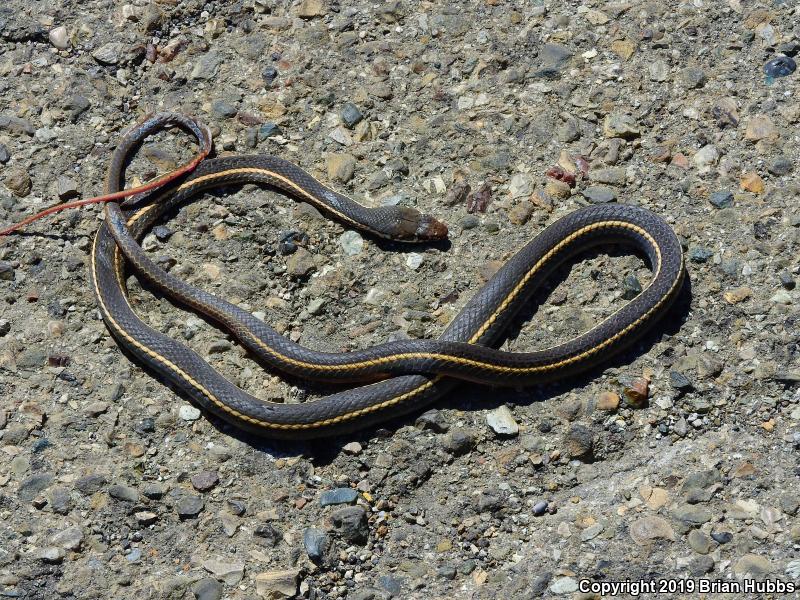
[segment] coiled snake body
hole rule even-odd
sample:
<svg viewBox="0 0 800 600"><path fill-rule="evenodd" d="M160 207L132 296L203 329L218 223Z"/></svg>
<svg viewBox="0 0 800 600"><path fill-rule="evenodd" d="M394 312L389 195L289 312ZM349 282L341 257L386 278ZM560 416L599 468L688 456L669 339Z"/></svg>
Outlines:
<svg viewBox="0 0 800 600"><path fill-rule="evenodd" d="M594 366L633 340L669 306L679 290L684 272L682 247L669 225L649 210L633 206L613 204L581 208L550 225L514 255L466 304L437 340L396 341L349 353L317 352L295 344L247 312L164 271L147 256L137 241L165 212L203 190L223 185L261 183L278 187L299 200L309 202L346 224L376 236L412 242L443 239L448 229L437 220L405 207L367 208L326 187L295 165L270 156L236 156L206 160L179 184L161 193L157 201L140 208L107 202L105 219L96 236L91 255L92 284L103 318L120 345L206 409L236 426L275 438L311 438L347 432L417 410L442 396L460 380L499 385L523 385L561 378ZM559 264L589 247L619 241L645 252L653 271L653 278L639 295L590 330L560 344L536 352L512 353L495 349L514 316ZM253 397L226 379L193 350L141 322L127 300L124 275L125 258L149 282L179 302L200 311L230 331L247 348L272 367L297 376L328 381L368 381L374 382L302 404L273 403ZM187 116L165 113L149 117L128 132L114 153L106 184L107 193L121 189L123 166L133 148L146 136L165 126L177 125L194 133L203 144L210 146L208 129Z"/></svg>

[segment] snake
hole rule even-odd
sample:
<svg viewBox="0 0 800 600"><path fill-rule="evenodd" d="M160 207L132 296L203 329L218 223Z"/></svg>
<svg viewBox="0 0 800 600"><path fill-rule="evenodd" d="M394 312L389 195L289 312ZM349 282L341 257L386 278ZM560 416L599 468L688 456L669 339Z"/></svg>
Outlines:
<svg viewBox="0 0 800 600"><path fill-rule="evenodd" d="M205 191L221 187L257 184L276 189L296 200L306 202L346 226L372 236L411 244L436 242L449 236L446 224L411 207L391 206L369 207L327 187L297 165L277 157L265 155L232 155L203 159L192 172L143 196L105 203L103 221L96 234L90 256L92 287L103 321L120 346L164 383L185 395L205 411L240 429L275 439L303 439L352 433L425 408L465 381L488 386L530 386L568 377L599 365L640 337L674 302L685 276L683 247L670 225L655 213L641 206L617 203L584 206L554 221L515 253L465 304L437 339L397 340L350 352L320 352L295 343L246 310L177 277L152 260L139 244L145 233L177 207ZM515 318L559 266L591 248L611 243L624 245L645 256L653 275L639 294L586 331L553 346L529 352L499 350ZM144 280L178 304L198 312L225 329L268 368L305 380L359 384L317 399L296 403L267 401L246 392L225 377L193 349L144 323L131 306L126 285L128 264ZM163 128L177 127L192 133L206 150L211 146L211 133L200 121L180 113L158 113L147 116L125 133L113 153L104 188L109 195L124 188L124 167L144 138Z"/></svg>

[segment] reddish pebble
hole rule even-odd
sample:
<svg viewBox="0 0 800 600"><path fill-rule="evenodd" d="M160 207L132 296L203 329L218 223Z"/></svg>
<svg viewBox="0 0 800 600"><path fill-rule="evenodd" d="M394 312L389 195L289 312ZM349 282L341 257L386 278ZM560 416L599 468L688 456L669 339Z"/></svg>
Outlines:
<svg viewBox="0 0 800 600"><path fill-rule="evenodd" d="M570 172L559 166L553 166L545 172L546 176L565 183L571 187L574 187L576 183L576 179L575 174Z"/></svg>

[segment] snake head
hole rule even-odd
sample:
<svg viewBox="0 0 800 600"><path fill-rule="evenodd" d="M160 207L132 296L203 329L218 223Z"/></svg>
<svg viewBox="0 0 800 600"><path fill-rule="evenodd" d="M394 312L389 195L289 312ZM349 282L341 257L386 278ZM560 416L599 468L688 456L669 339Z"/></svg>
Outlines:
<svg viewBox="0 0 800 600"><path fill-rule="evenodd" d="M448 235L448 228L446 224L431 216L424 214L413 208L407 207L392 207L393 211L385 232L389 238L405 241L434 241L446 239Z"/></svg>

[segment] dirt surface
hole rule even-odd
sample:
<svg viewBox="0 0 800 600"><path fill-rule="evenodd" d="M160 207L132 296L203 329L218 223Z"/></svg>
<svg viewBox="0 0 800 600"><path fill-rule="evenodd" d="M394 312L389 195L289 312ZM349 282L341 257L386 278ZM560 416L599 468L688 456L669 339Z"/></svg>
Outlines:
<svg viewBox="0 0 800 600"><path fill-rule="evenodd" d="M192 406L121 353L99 316L89 285L88 253L102 214L97 207L60 214L0 243L0 598L313 599L600 597L585 582L666 581L662 597L695 597L702 584L762 581L800 586L800 288L800 181L797 169L800 78L790 59L800 48L800 9L792 2L711 1L627 3L473 0L451 5L433 2L215 1L5 1L0 11L0 224L12 223L56 201L99 194L110 155L123 130L150 111L171 110L197 115L214 130L217 154L269 153L287 158L363 203L411 205L450 224L450 245L405 248L363 237L274 191L252 186L218 191L188 204L148 235L142 245L175 274L255 312L287 336L312 348L345 351L392 339L435 337L502 262L547 224L585 204L614 201L648 207L668 220L685 245L690 283L677 306L643 341L602 369L558 384L514 391L463 385L427 412L342 438L306 444L277 443L244 435ZM517 351L568 339L621 306L650 280L643 260L611 248L562 269L534 313L503 346ZM131 275L131 301L148 324L188 344L244 389L264 399L303 403L327 391L267 373L224 333L148 290ZM144 145L128 172L133 184L170 169L195 150L187 137L163 132Z"/></svg>

